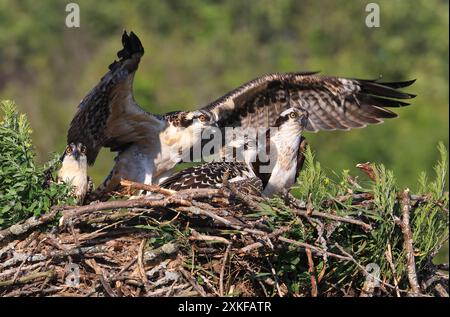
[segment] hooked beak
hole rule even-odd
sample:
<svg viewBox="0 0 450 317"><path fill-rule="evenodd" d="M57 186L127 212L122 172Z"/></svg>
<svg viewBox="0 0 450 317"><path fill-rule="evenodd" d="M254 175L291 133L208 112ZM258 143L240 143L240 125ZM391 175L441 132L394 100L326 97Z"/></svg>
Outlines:
<svg viewBox="0 0 450 317"><path fill-rule="evenodd" d="M301 115L299 119L300 125L301 123L302 128L305 128L307 126L308 120L308 115L304 114L306 115Z"/></svg>
<svg viewBox="0 0 450 317"><path fill-rule="evenodd" d="M80 157L80 152L76 149L75 149L72 154L74 158L78 161Z"/></svg>

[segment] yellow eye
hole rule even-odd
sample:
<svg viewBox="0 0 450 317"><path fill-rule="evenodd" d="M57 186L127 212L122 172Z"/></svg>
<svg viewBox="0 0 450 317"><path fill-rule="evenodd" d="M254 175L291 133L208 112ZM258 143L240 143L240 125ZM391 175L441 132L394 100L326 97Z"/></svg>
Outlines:
<svg viewBox="0 0 450 317"><path fill-rule="evenodd" d="M86 148L87 147L83 146L81 148L81 153L84 154L86 153Z"/></svg>
<svg viewBox="0 0 450 317"><path fill-rule="evenodd" d="M197 118L202 122L206 121L206 116L205 115L201 115Z"/></svg>
<svg viewBox="0 0 450 317"><path fill-rule="evenodd" d="M289 115L289 117L293 119L297 118L297 113L293 112L292 111Z"/></svg>
<svg viewBox="0 0 450 317"><path fill-rule="evenodd" d="M72 153L72 149L70 146L66 148L66 152L67 154L71 154Z"/></svg>

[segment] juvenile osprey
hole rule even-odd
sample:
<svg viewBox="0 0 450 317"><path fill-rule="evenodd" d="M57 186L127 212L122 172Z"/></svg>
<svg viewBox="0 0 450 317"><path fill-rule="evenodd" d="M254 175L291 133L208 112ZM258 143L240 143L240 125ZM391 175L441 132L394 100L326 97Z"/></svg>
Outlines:
<svg viewBox="0 0 450 317"><path fill-rule="evenodd" d="M277 128L273 134L273 130L268 130L267 135L266 144L270 159L269 164L275 162L269 172L262 172L263 165L259 159L254 164L254 168L262 180L264 188L263 195L271 197L275 194L279 194L286 190L289 190L295 182L298 175L303 165L304 157L304 152L306 145L306 141L301 135L307 123L308 115L306 111L296 108L290 108L282 113L273 126Z"/></svg>
<svg viewBox="0 0 450 317"><path fill-rule="evenodd" d="M200 138L200 128L215 125L208 112L203 110L189 112L181 111L173 112L162 115L153 115L141 109L134 100L132 86L134 75L144 51L140 41L132 32L128 35L125 31L122 37L123 49L117 53L120 61L114 61L109 67L109 71L81 102L69 128L68 135L68 143L81 142L87 146L87 164L93 164L101 148L105 147L118 152L114 165L110 173L103 183L94 192L91 199L106 199L111 192L119 189L121 178L148 184L156 183L180 161L184 159L183 155L189 154L189 150Z"/></svg>
<svg viewBox="0 0 450 317"><path fill-rule="evenodd" d="M227 162L212 162L187 168L169 177L160 184L161 187L178 191L185 189L208 188L219 188L223 187L225 174L228 173L228 184L243 193L257 195L261 194L262 188L262 182L255 174L252 169L246 162Z"/></svg>
<svg viewBox="0 0 450 317"><path fill-rule="evenodd" d="M192 135L192 131L200 127L208 127L214 124L221 128L230 127L256 128L273 126L282 112L290 108L303 109L308 115L305 130L316 132L320 130L346 130L363 127L369 124L381 123L384 119L398 117L395 113L385 108L409 105L401 100L415 97L397 90L412 84L415 80L399 82L382 82L325 76L319 76L314 73L277 73L265 75L249 82L228 93L197 111L189 112L182 111L160 116L151 114L140 108L134 99L132 87L133 79L144 50L137 35L124 33L122 37L123 49L118 52L119 61L113 62L109 67L109 71L81 102L68 130L68 143L82 142L87 148L87 164L93 164L101 148L105 147L118 152L113 169L105 181L96 192L101 196L117 189L121 177L135 181L147 183L157 183L170 174L171 170L183 158L173 154L184 153L201 139Z"/></svg>
<svg viewBox="0 0 450 317"><path fill-rule="evenodd" d="M73 192L78 204L82 204L89 188L90 181L87 175L87 166L86 147L80 143L76 144L70 143L66 148L62 157L62 166L58 173L58 182L62 182L67 183L73 186Z"/></svg>
<svg viewBox="0 0 450 317"><path fill-rule="evenodd" d="M240 139L231 144L227 144L242 151L243 161L237 161L235 157L228 160L222 157L222 161L216 162L205 163L201 165L187 168L169 177L159 184L159 186L177 191L185 189L206 188L221 188L225 180L225 174L228 174L227 178L227 182L229 186L244 193L256 195L260 195L262 190L262 182L260 178L255 175L252 164L257 158L257 150L256 143L249 139Z"/></svg>
<svg viewBox="0 0 450 317"><path fill-rule="evenodd" d="M229 172L229 182L231 186L234 182L240 191L245 193L260 194L270 197L289 189L294 183L303 164L306 141L301 135L307 121L307 113L301 109L291 108L280 114L271 130L267 130L265 143L256 147L251 145L253 143L247 140L245 144L245 162L215 162L203 164L199 166L191 167L173 175L160 184L161 187L176 190L199 188L222 188L225 173ZM269 162L261 162L261 154L263 150L271 156ZM268 170L263 170L264 166Z"/></svg>

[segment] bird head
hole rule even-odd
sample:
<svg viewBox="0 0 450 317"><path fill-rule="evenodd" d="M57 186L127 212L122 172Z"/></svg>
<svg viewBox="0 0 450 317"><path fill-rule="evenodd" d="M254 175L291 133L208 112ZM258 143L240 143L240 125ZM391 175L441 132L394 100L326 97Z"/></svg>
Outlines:
<svg viewBox="0 0 450 317"><path fill-rule="evenodd" d="M307 111L301 108L293 107L282 112L277 120L275 124L276 127L287 126L296 127L300 128L300 131L303 131L307 124L308 119L308 115Z"/></svg>
<svg viewBox="0 0 450 317"><path fill-rule="evenodd" d="M196 111L178 111L167 113L166 117L169 124L176 128L188 128L197 127L201 128L210 127L215 127L217 126L215 118L211 112L204 110L198 110Z"/></svg>
<svg viewBox="0 0 450 317"><path fill-rule="evenodd" d="M63 164L66 160L75 161L79 163L79 164L83 165L87 164L87 159L86 154L87 148L81 143L70 143L66 148L62 157Z"/></svg>
<svg viewBox="0 0 450 317"><path fill-rule="evenodd" d="M193 111L188 114L188 117L190 117L192 121L192 124L196 125L196 126L204 128L207 127L217 127L217 124L215 118L211 112L204 110L196 110L198 111Z"/></svg>
<svg viewBox="0 0 450 317"><path fill-rule="evenodd" d="M242 134L244 135L234 135L233 139L226 141L225 152L225 161L243 161L247 163L255 162L257 154L257 138L256 134L254 135Z"/></svg>

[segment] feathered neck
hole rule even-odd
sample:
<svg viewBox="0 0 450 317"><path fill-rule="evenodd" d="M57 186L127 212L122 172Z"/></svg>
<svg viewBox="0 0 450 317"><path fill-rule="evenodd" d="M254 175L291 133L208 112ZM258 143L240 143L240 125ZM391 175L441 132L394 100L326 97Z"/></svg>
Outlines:
<svg viewBox="0 0 450 317"><path fill-rule="evenodd" d="M276 146L277 150L281 150L283 148L287 145L291 147L297 145L301 137L301 133L302 131L301 127L297 122L293 122L289 121L284 123L279 127L272 128L267 131L266 138L267 144L271 143Z"/></svg>

